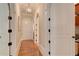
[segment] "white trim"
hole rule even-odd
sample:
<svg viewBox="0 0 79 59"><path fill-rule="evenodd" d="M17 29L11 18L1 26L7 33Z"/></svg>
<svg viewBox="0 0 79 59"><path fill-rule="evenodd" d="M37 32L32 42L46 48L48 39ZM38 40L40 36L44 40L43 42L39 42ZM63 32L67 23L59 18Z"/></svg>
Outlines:
<svg viewBox="0 0 79 59"><path fill-rule="evenodd" d="M40 51L43 56L47 56L46 52L45 51L45 50L42 45L38 44L40 45L38 47Z"/></svg>
<svg viewBox="0 0 79 59"><path fill-rule="evenodd" d="M21 41L24 40L34 40L32 38L28 39L30 38L24 39L22 37Z"/></svg>
<svg viewBox="0 0 79 59"><path fill-rule="evenodd" d="M17 46L17 50L16 48L17 52L16 50L16 56L18 56L21 44L22 40L20 40Z"/></svg>

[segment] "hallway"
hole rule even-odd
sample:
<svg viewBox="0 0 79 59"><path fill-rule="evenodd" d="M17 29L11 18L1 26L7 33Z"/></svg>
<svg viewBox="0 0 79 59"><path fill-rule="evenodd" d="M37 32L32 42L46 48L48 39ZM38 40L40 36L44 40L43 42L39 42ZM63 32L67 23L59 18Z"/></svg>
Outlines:
<svg viewBox="0 0 79 59"><path fill-rule="evenodd" d="M18 56L41 56L41 54L36 44L34 44L33 40L23 40L21 44L20 50Z"/></svg>
<svg viewBox="0 0 79 59"><path fill-rule="evenodd" d="M51 3L53 4L45 3L46 4L42 3L41 4L39 3L34 4L36 3L7 3L5 4L0 4L0 23L1 21L0 26L0 56L74 56L75 54L75 38L73 38L75 35L75 25L74 8L73 9L74 4L73 3L71 4L66 3L62 4L61 4L54 3L56 4Z"/></svg>

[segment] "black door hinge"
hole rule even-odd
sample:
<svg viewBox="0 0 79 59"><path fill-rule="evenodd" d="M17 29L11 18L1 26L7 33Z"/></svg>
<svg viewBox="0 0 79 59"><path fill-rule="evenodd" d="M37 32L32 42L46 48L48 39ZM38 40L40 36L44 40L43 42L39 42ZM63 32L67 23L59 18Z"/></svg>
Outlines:
<svg viewBox="0 0 79 59"><path fill-rule="evenodd" d="M8 46L11 46L12 44L12 42L10 42L9 41Z"/></svg>
<svg viewBox="0 0 79 59"><path fill-rule="evenodd" d="M52 19L48 18L49 21Z"/></svg>
<svg viewBox="0 0 79 59"><path fill-rule="evenodd" d="M11 20L12 20L12 16L8 16L8 19Z"/></svg>
<svg viewBox="0 0 79 59"><path fill-rule="evenodd" d="M51 43L50 39L48 42Z"/></svg>
<svg viewBox="0 0 79 59"><path fill-rule="evenodd" d="M72 38L75 38L75 36L72 36Z"/></svg>
<svg viewBox="0 0 79 59"><path fill-rule="evenodd" d="M47 30L50 32L50 29Z"/></svg>
<svg viewBox="0 0 79 59"><path fill-rule="evenodd" d="M48 53L50 56L50 51Z"/></svg>
<svg viewBox="0 0 79 59"><path fill-rule="evenodd" d="M11 56L13 55L8 55Z"/></svg>
<svg viewBox="0 0 79 59"><path fill-rule="evenodd" d="M11 33L12 31L12 29L10 29L9 28L8 33Z"/></svg>

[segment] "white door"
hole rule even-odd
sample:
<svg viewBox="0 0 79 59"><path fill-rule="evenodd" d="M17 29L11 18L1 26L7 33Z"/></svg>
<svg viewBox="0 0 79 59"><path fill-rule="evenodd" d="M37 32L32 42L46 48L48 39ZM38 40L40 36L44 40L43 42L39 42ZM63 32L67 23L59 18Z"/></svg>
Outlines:
<svg viewBox="0 0 79 59"><path fill-rule="evenodd" d="M33 21L32 17L25 17L27 18L22 18L22 39L25 40L31 39L32 41L33 37Z"/></svg>
<svg viewBox="0 0 79 59"><path fill-rule="evenodd" d="M75 14L74 9L74 4L70 3L65 3L61 4L63 3L59 3L57 4L51 4L51 14L50 12L51 16L51 31L52 29L51 36L51 42L52 40L51 45L51 51L52 55L63 55L67 56L68 54L68 56L73 55L75 55L75 39L72 38L72 36L76 35L74 34L75 32L75 26L74 22L75 24L74 12Z"/></svg>
<svg viewBox="0 0 79 59"><path fill-rule="evenodd" d="M0 55L4 55L2 56L7 55L9 55L9 46L8 48L9 36L8 31L9 27L9 23L8 20L9 22L8 17L9 13L8 8L8 4L4 3L6 4L0 3Z"/></svg>

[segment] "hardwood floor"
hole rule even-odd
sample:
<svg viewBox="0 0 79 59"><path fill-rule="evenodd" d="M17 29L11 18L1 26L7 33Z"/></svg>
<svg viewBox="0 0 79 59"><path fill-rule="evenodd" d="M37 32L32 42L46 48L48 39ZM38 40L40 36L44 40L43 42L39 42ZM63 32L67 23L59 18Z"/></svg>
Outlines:
<svg viewBox="0 0 79 59"><path fill-rule="evenodd" d="M18 56L41 56L42 55L39 50L36 44L34 44L33 40L23 40L21 44L20 50Z"/></svg>

